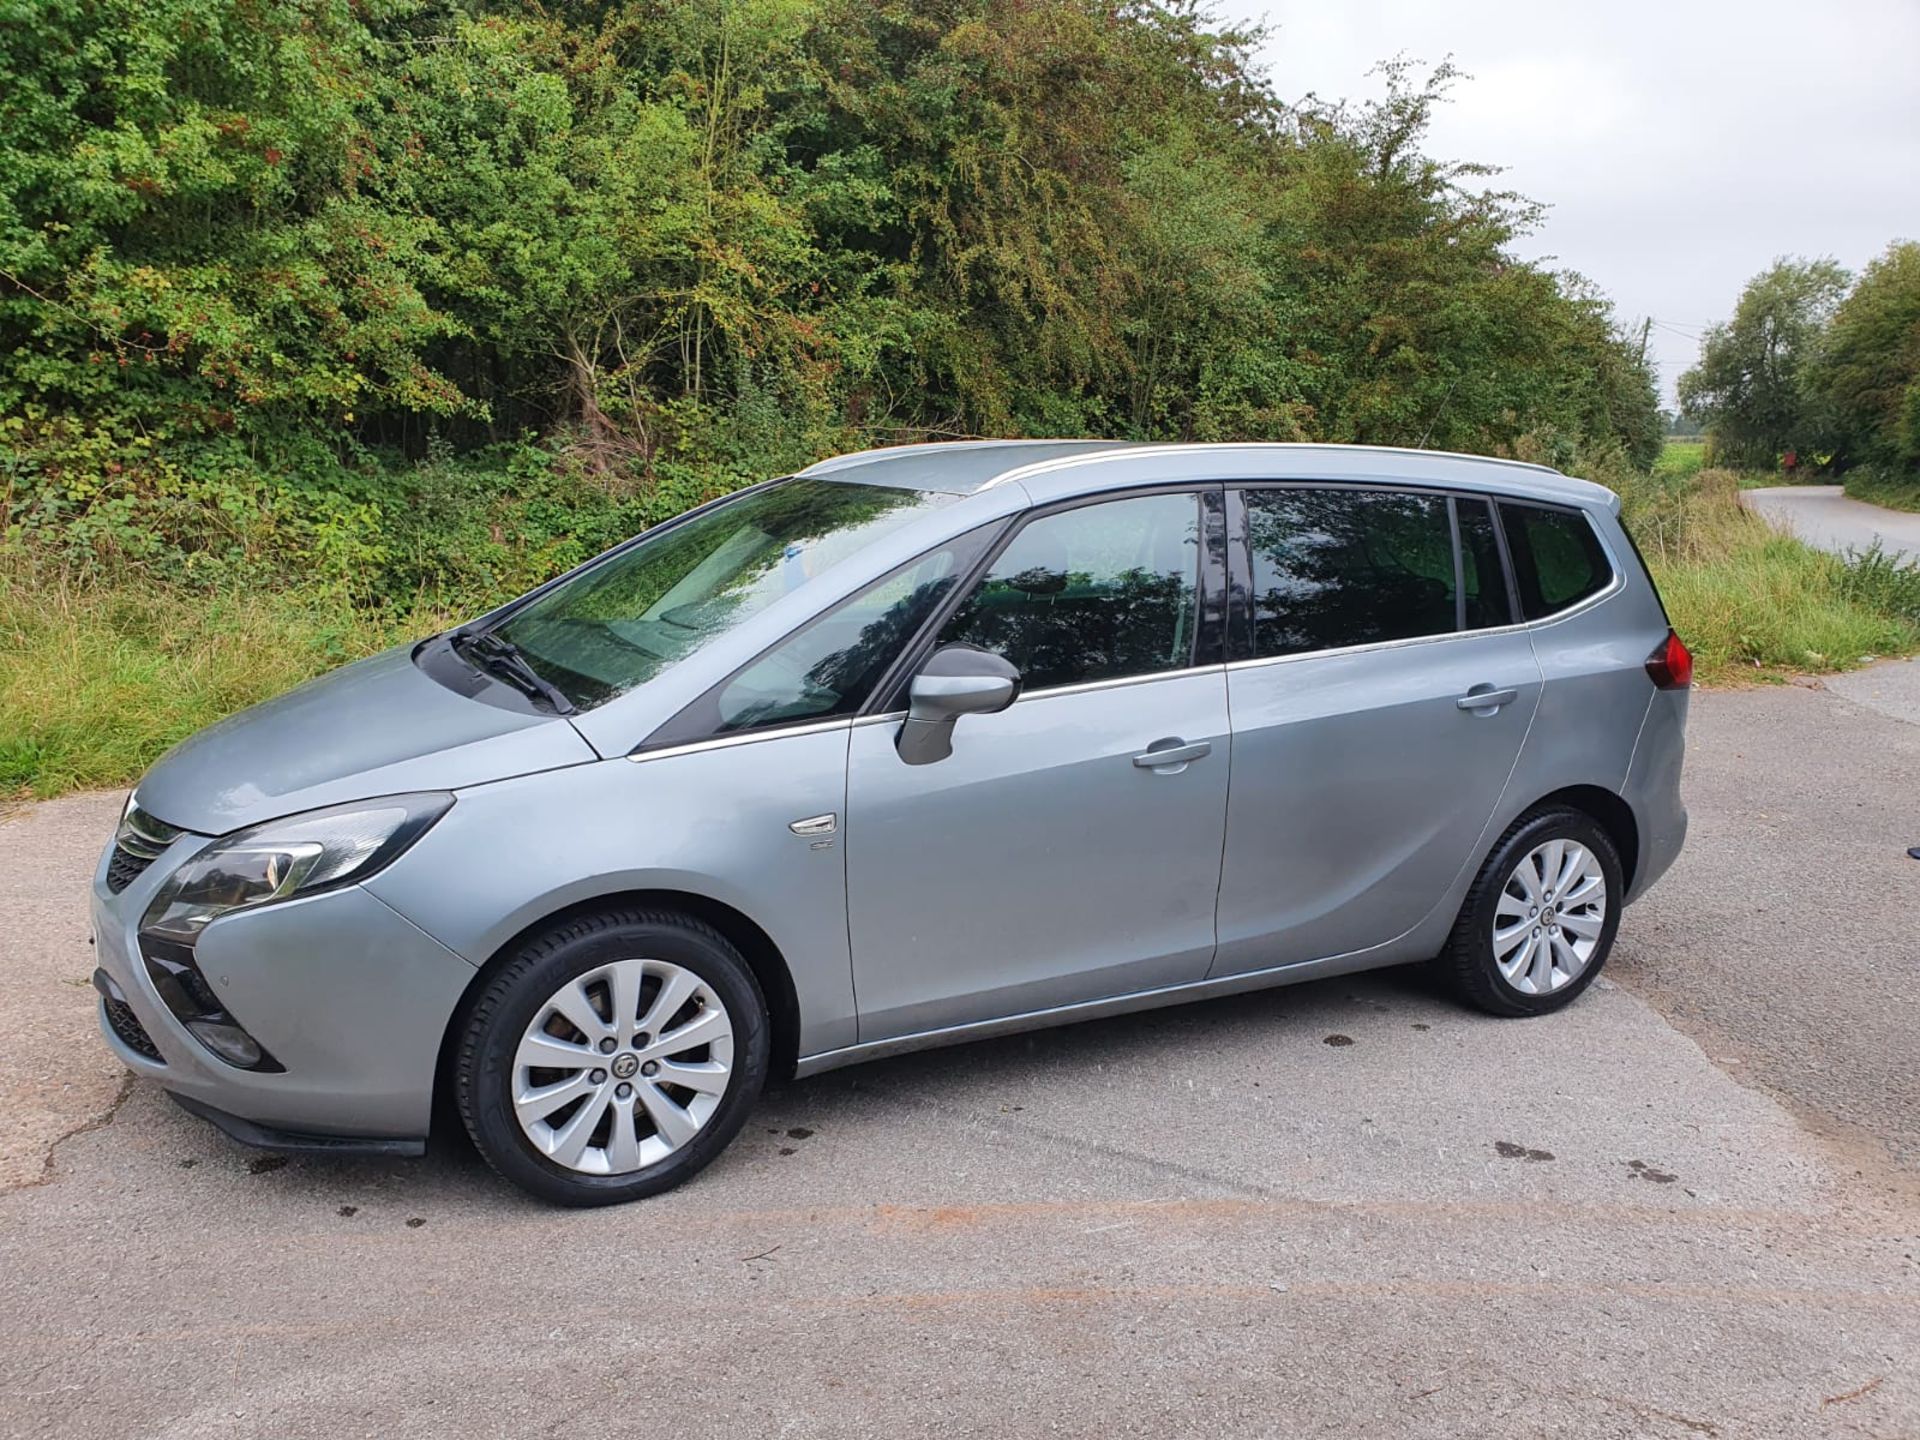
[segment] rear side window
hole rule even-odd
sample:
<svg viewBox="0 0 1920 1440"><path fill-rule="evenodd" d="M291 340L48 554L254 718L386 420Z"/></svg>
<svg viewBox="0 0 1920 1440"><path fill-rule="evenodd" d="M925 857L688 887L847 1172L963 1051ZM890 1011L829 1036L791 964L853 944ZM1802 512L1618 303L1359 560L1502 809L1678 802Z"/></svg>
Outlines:
<svg viewBox="0 0 1920 1440"><path fill-rule="evenodd" d="M1613 578L1612 568L1590 522L1582 513L1503 501L1498 506L1512 560L1523 614L1531 621L1571 607L1605 588Z"/></svg>
<svg viewBox="0 0 1920 1440"><path fill-rule="evenodd" d="M1470 631L1512 624L1512 610L1490 502L1461 496L1456 500L1461 546L1464 628Z"/></svg>
<svg viewBox="0 0 1920 1440"><path fill-rule="evenodd" d="M1386 491L1287 488L1245 491L1252 564L1254 655L1262 658L1453 633L1457 626L1452 526L1444 497Z"/></svg>

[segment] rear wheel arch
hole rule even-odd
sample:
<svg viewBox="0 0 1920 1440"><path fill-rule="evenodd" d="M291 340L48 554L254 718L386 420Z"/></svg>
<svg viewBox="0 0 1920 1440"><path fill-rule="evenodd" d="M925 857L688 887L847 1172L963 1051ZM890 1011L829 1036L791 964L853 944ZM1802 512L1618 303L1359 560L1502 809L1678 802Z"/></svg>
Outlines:
<svg viewBox="0 0 1920 1440"><path fill-rule="evenodd" d="M1528 814L1551 807L1564 806L1578 810L1589 816L1604 829L1613 843L1621 866L1625 891L1630 893L1637 870L1640 848L1638 823L1630 805L1616 793L1599 786L1583 784L1565 787L1537 799L1521 813Z"/></svg>
<svg viewBox="0 0 1920 1440"><path fill-rule="evenodd" d="M565 905L535 919L505 940L477 970L449 1017L442 1039L435 1074L435 1130L447 1123L451 1132L461 1129L451 1105L453 1071L460 1040L474 1006L495 974L515 957L532 937L577 917L613 909L663 910L682 914L719 932L746 960L760 986L769 1014L771 1050L769 1072L772 1077L791 1078L797 1056L800 1023L797 996L787 961L766 931L740 910L707 896L673 889L638 889L609 892Z"/></svg>

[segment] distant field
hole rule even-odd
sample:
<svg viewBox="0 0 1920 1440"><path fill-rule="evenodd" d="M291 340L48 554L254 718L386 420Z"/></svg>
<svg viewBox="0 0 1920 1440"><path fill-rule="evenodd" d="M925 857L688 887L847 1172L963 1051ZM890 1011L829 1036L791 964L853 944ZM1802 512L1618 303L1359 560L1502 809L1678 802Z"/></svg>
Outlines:
<svg viewBox="0 0 1920 1440"><path fill-rule="evenodd" d="M1684 479L1692 476L1704 468L1706 449L1703 437L1671 437L1666 440L1661 453L1654 466L1654 474L1663 479Z"/></svg>
<svg viewBox="0 0 1920 1440"><path fill-rule="evenodd" d="M1655 462L1653 474L1663 480L1680 481L1690 479L1706 467L1707 449L1704 437L1669 437L1665 442L1661 455ZM1789 475L1781 471L1737 470L1739 489L1805 484L1826 483L1821 476L1809 475ZM1920 495L1916 495L1914 504L1905 508L1920 508Z"/></svg>

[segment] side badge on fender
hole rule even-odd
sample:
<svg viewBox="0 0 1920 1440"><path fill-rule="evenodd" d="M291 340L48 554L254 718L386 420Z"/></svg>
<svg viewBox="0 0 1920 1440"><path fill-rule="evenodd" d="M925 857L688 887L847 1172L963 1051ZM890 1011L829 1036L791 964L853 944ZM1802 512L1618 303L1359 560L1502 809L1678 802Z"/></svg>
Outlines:
<svg viewBox="0 0 1920 1440"><path fill-rule="evenodd" d="M809 848L826 848L832 844L831 837L837 830L837 813L827 813L790 822L789 829L797 836L815 840L816 844Z"/></svg>

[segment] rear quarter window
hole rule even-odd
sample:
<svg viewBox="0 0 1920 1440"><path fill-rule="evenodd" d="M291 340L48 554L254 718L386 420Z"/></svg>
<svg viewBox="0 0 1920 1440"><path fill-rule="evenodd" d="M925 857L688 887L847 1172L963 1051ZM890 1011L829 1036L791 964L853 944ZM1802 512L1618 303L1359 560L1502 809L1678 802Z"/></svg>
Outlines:
<svg viewBox="0 0 1920 1440"><path fill-rule="evenodd" d="M1527 620L1540 619L1573 606L1605 589L1614 577L1611 563L1589 519L1582 513L1504 500L1498 507L1513 564L1522 612Z"/></svg>

